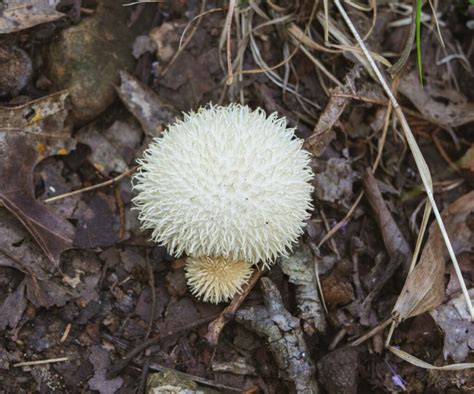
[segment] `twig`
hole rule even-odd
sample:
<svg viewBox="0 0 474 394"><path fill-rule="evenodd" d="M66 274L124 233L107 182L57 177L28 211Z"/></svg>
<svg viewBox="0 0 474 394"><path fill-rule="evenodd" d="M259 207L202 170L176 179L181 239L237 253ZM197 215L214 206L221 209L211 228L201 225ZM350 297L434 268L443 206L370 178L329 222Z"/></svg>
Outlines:
<svg viewBox="0 0 474 394"><path fill-rule="evenodd" d="M126 357L116 363L110 368L108 376L111 378L118 376L129 363L137 356L149 347L158 344L160 341L180 333L194 328L202 324L204 324L214 319L220 315L213 315L198 320L186 325L177 328L175 331L166 333L163 335L158 335L151 338L140 344L129 352Z"/></svg>
<svg viewBox="0 0 474 394"><path fill-rule="evenodd" d="M146 391L146 387L148 372L150 368L150 356L147 354L147 356L141 369L142 369L140 376L138 389L137 392L139 394L144 394ZM149 351L146 352L148 353Z"/></svg>
<svg viewBox="0 0 474 394"><path fill-rule="evenodd" d="M331 229L321 240L318 244L318 249L338 231L344 226L348 223L350 218L361 201L364 194L365 193L361 192L352 206L343 219L339 222L333 227Z"/></svg>
<svg viewBox="0 0 474 394"><path fill-rule="evenodd" d="M231 53L231 30L232 20L234 12L235 6L235 0L229 0L229 6L228 11L225 22L225 29L227 38L226 39L227 65L228 72L227 85L231 85L233 82L233 71Z"/></svg>
<svg viewBox="0 0 474 394"><path fill-rule="evenodd" d="M64 362L69 360L69 357L62 357L58 358L54 358L41 360L31 361L20 362L13 365L13 367L33 366L59 362Z"/></svg>
<svg viewBox="0 0 474 394"><path fill-rule="evenodd" d="M263 270L257 268L252 274L246 286L243 291L239 294L235 296L231 303L225 308L217 318L209 324L208 331L205 337L209 344L213 346L217 346L219 337L222 330L229 320L229 315L233 316L245 299L250 292L263 274Z"/></svg>
<svg viewBox="0 0 474 394"><path fill-rule="evenodd" d="M125 235L126 220L125 215L125 208L122 196L120 190L121 189L117 186L114 191L116 204L119 218L119 224L120 222L118 237L121 242L124 239Z"/></svg>
<svg viewBox="0 0 474 394"><path fill-rule="evenodd" d="M198 28L200 25L203 16L207 14L214 12L223 10L219 8L217 9L212 9L204 12L207 4L207 0L203 0L201 6L200 13L189 22L184 29L179 42L178 50L176 51L171 59L161 72L159 73L159 77L164 77L167 73L176 60L191 41ZM182 42L183 38L187 31L189 27L196 19L197 21L193 28L191 32L184 42Z"/></svg>
<svg viewBox="0 0 474 394"><path fill-rule="evenodd" d="M458 173L460 172L460 170L457 164L452 161L447 153L443 147L441 142L438 137L438 134L441 129L438 127L431 135L433 141L437 149L443 158L454 171Z"/></svg>
<svg viewBox="0 0 474 394"><path fill-rule="evenodd" d="M163 366L156 363L151 363L149 367L150 369L162 372L172 372L183 377L196 382L207 386L214 387L219 389L224 390L234 391L242 393L244 390L240 388L229 386L219 383L197 376L186 373L169 368Z"/></svg>
<svg viewBox="0 0 474 394"><path fill-rule="evenodd" d="M65 342L68 337L72 327L72 324L70 323L68 323L60 340L60 344L61 343Z"/></svg>
<svg viewBox="0 0 474 394"><path fill-rule="evenodd" d="M392 318L390 317L382 323L372 329L350 344L350 346L357 346L361 344L368 339L369 339L379 332L383 330L389 325L392 323Z"/></svg>
<svg viewBox="0 0 474 394"><path fill-rule="evenodd" d="M134 166L134 167L117 176L114 178L101 183L80 189L59 195L48 198L42 201L45 203L50 203L69 197L101 188L111 185L117 182L121 179L132 174L137 170L139 166Z"/></svg>
<svg viewBox="0 0 474 394"><path fill-rule="evenodd" d="M334 0L337 7L342 16L362 50L378 80L392 103L395 114L396 113L401 126L404 133L418 169L428 198L450 256L457 276L472 320L474 320L474 309L454 251L438 208L434 198L431 175L426 162L424 159L403 112L386 81L364 43L341 3L340 0Z"/></svg>
<svg viewBox="0 0 474 394"><path fill-rule="evenodd" d="M149 279L149 285L152 299L152 303L150 312L150 316L148 324L147 331L145 336L145 340L148 340L151 333L153 324L155 317L156 303L156 299L155 284L153 268L150 262L149 257L149 252L147 248L146 255L146 262Z"/></svg>

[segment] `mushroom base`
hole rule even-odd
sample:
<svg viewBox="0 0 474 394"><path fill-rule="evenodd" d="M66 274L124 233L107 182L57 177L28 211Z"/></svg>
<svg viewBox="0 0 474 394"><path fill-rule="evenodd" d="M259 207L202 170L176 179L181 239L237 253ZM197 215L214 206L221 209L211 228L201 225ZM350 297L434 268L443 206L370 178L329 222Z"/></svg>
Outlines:
<svg viewBox="0 0 474 394"><path fill-rule="evenodd" d="M252 265L246 261L229 259L224 257L214 257L203 256L199 257L188 257L185 268L187 281L189 287L192 294L203 301L210 302L215 304L231 300L237 294L241 292L244 284L246 284L252 272Z"/></svg>

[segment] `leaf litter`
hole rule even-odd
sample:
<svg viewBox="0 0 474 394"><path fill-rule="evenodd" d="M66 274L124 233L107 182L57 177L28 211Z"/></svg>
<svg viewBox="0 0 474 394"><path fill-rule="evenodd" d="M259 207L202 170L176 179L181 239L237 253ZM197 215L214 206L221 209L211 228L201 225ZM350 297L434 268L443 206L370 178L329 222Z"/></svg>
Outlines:
<svg viewBox="0 0 474 394"><path fill-rule="evenodd" d="M148 375L163 384L172 369L195 382L221 390L276 392L316 390L316 384L330 392L355 392L362 389L427 391L436 387L469 389L473 375L447 372L446 362L466 362L454 367L467 368L472 359L472 345L463 333L471 329L457 271L445 265L446 253L435 223L424 246L408 228L408 219L423 206L418 194L400 198L421 182L414 163L404 154L406 123L396 123L393 109L370 78L375 75L361 50L353 46L332 2L319 9L311 3L285 7L275 1L234 7L235 17L226 32L224 19L233 12L194 2L142 4L133 9L130 24L140 28L121 43L130 47L113 58L92 59L97 53L81 57L82 67L106 61L126 64L134 55L137 67L120 73L121 85L115 87L121 103L111 93L119 79L118 68L107 73L106 100L98 104L88 92L70 117L69 100L52 94L62 82L54 75L48 83L37 58L48 61L52 48L74 29L89 26L99 53L110 53L108 30L92 26L95 20L111 21L124 10L97 7L96 2L65 1L58 8L67 17L26 30L26 19L20 27L20 35L8 37L29 54L35 53L33 78L23 92L32 97L5 97L13 100L2 113L8 119L10 108L17 115L0 135L18 138L5 155L9 175L2 179L11 200L28 198L22 212L24 224L4 209L0 213L0 311L4 317L0 331L6 338L0 345L0 382L10 390L42 391L57 387L67 392L82 389L109 392L145 389ZM311 164L317 174L314 215L296 251L269 272L256 274L251 286L227 308L204 305L190 296L184 286L181 262L147 241L148 234L141 232L131 204L132 193L129 178L134 162L151 139L158 136L180 111L193 109L210 101L222 104L233 100L282 112L317 157ZM462 171L434 173L433 189L438 205L445 207L461 196L469 196L472 183L469 149L472 143L469 133L471 95L468 80L457 84L456 77L465 78L464 43L451 34L451 26L441 23L448 53L439 63L430 31L424 91L412 80L413 60L409 55L392 82L393 93L402 93L404 108L423 157L415 158L420 168L448 159ZM401 34L386 28L399 17L389 5L369 1L369 7L346 2L351 18L384 68L390 62L378 54L402 51ZM468 288L472 291L472 250L460 247L471 217L448 210L442 214ZM397 298L403 300L404 274L414 267L406 283L411 283L405 318L417 316L399 325L392 335L389 351L383 350L384 331ZM24 112L36 110L39 100L59 102L57 114L44 120ZM38 231L30 205L48 211L45 230ZM23 151L20 141L33 148L33 158L25 154L27 166L8 167ZM355 348L346 347L352 339L362 336L367 326L379 330ZM433 274L423 277L424 287L412 276L431 262ZM10 368L25 359L44 361L42 366ZM316 285L320 281L327 304L327 314L321 306ZM422 368L437 368L422 376L412 365L396 358L394 354ZM142 37L143 50L132 52L136 36ZM67 245L50 241L58 235L68 234ZM58 138L43 140L39 133L59 132ZM432 131L433 127L447 129L451 140ZM454 17L443 4L437 4L440 15ZM73 89L88 87L82 74ZM434 139L442 158L428 150ZM65 232L51 222L57 220L73 231ZM86 117L77 116L77 108L91 111ZM424 311L430 311L441 330L433 330L435 322ZM47 363L66 355L67 362ZM118 29L128 34L124 18ZM418 264L409 256L422 252ZM389 38L383 43L376 39L381 33ZM435 79L446 68L449 77ZM24 133L36 125L34 137ZM140 15L155 21L139 23ZM411 135L407 135L409 146L415 146ZM38 150L37 141L44 142L44 150ZM67 252L73 238L76 249ZM372 166L374 176L367 175L367 168ZM414 342L410 334L423 336ZM421 179L429 185L426 171ZM225 84L231 74L235 82Z"/></svg>

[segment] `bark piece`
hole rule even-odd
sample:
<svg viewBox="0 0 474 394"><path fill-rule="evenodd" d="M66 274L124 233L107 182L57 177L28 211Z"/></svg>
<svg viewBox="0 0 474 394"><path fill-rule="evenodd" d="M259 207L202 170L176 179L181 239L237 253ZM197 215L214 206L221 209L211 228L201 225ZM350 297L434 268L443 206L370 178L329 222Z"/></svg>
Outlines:
<svg viewBox="0 0 474 394"><path fill-rule="evenodd" d="M312 335L319 332L323 334L326 329L326 323L323 309L317 286L317 280L313 258L310 248L305 244L300 242L293 254L287 257L280 257L279 264L283 272L289 276L289 282L295 284L295 295L298 311L298 317L302 319L303 323L303 329L307 335Z"/></svg>
<svg viewBox="0 0 474 394"><path fill-rule="evenodd" d="M291 315L285 308L282 302L281 294L273 282L268 278L262 278L260 282L264 299L264 306L258 306L241 309L236 313L236 320L258 335L265 338L278 366L281 376L286 380L293 382L297 393L318 393L318 388L314 373L315 367L311 359L310 354L304 339L299 319Z"/></svg>

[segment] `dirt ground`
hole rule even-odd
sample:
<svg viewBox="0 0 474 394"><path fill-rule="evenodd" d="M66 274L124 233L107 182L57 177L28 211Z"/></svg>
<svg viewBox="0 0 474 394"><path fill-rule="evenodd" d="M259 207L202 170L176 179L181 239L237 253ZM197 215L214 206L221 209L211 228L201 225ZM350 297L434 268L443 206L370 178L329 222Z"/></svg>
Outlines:
<svg viewBox="0 0 474 394"><path fill-rule="evenodd" d="M474 392L474 328L465 297L474 298L474 39L474 3L469 0L423 2L419 41L415 28L416 1L346 1L342 5L377 63L398 104L391 102L334 1L303 0L167 1L130 4L116 0L19 0L0 3L0 393L172 393L176 392L307 393L465 393ZM201 303L188 291L184 274L185 257L176 258L150 240L150 232L142 230L132 199L131 177L144 150L174 120L211 102L222 105L237 102L283 115L312 155L314 210L303 235L289 257L280 258L270 270L255 271L245 291L228 304ZM418 246L427 198L424 186L429 178L424 161L431 172L433 195L457 259L454 265L433 212Z"/></svg>

